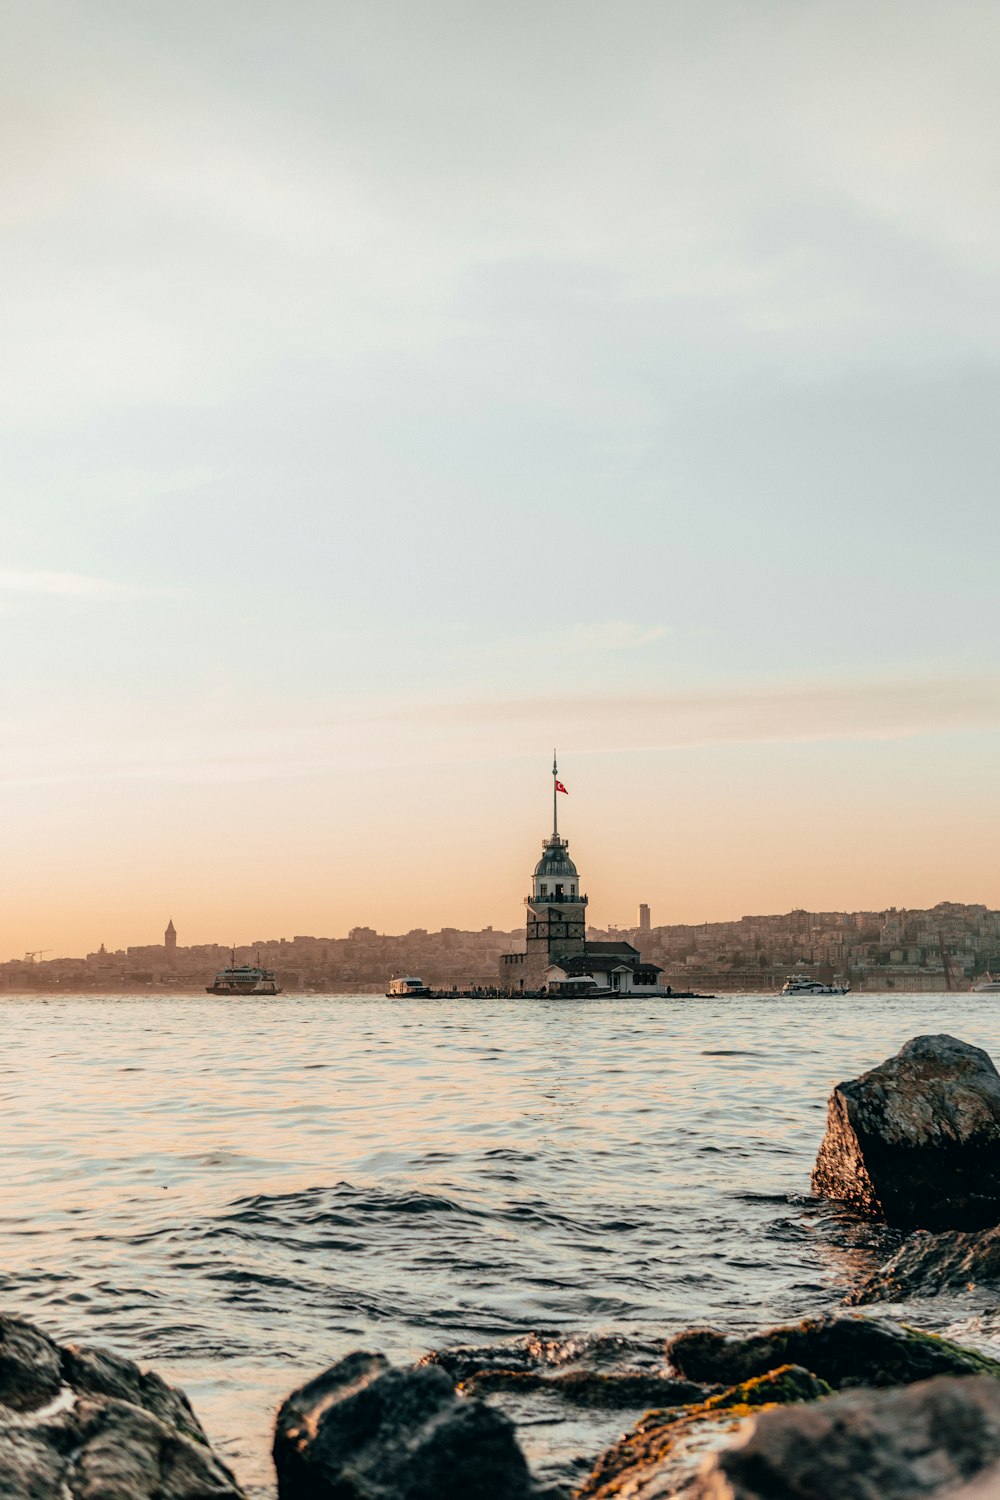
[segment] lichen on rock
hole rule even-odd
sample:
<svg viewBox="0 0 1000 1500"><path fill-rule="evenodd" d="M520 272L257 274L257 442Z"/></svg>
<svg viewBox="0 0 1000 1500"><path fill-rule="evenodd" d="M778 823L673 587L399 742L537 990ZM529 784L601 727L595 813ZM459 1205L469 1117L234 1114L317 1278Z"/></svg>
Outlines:
<svg viewBox="0 0 1000 1500"><path fill-rule="evenodd" d="M600 1457L592 1472L578 1492L578 1500L611 1500L618 1495L633 1500L652 1500L656 1497L681 1495L692 1481L705 1452L727 1442L750 1412L777 1403L812 1401L829 1394L831 1388L802 1367L784 1366L716 1394L704 1402L676 1409L650 1411L627 1433Z"/></svg>

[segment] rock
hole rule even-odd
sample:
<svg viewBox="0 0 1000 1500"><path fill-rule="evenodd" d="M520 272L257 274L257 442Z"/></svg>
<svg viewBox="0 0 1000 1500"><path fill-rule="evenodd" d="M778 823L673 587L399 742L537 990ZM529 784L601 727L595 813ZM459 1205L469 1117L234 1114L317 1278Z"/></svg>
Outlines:
<svg viewBox="0 0 1000 1500"><path fill-rule="evenodd" d="M896 1390L847 1392L809 1406L769 1409L749 1419L735 1443L706 1458L692 1492L692 1500L908 1500L954 1492L954 1486L980 1477L995 1478L989 1471L1000 1459L1000 1385L993 1379L943 1377ZM980 1500L987 1500L988 1491L980 1488Z"/></svg>
<svg viewBox="0 0 1000 1500"><path fill-rule="evenodd" d="M834 1388L852 1385L888 1386L908 1384L938 1375L988 1374L1000 1379L1000 1363L929 1334L856 1316L821 1316L790 1325L774 1327L744 1338L732 1338L712 1329L693 1329L677 1336L667 1344L668 1357L677 1373L691 1380L731 1384L764 1374L786 1363L802 1366Z"/></svg>
<svg viewBox="0 0 1000 1500"><path fill-rule="evenodd" d="M26 1321L12 1316L0 1316L0 1403L14 1411L29 1411L51 1401L58 1393L62 1384L61 1356L58 1346L42 1332Z"/></svg>
<svg viewBox="0 0 1000 1500"><path fill-rule="evenodd" d="M193 1500L244 1500L233 1476L212 1450L184 1395L154 1375L117 1356L91 1349L61 1346L23 1319L0 1316L0 1495L5 1500Z"/></svg>
<svg viewBox="0 0 1000 1500"><path fill-rule="evenodd" d="M216 1500L241 1500L242 1494L226 1466L204 1443L193 1441L147 1411L125 1401L80 1399L69 1424L80 1445L68 1458L63 1488L77 1500Z"/></svg>
<svg viewBox="0 0 1000 1500"><path fill-rule="evenodd" d="M167 1425L172 1426L198 1442L205 1443L207 1439L184 1393L170 1386L152 1371L141 1371L134 1363L107 1352L83 1346L69 1345L61 1350L62 1371L65 1382L78 1393L96 1397L105 1396L129 1402L150 1412Z"/></svg>
<svg viewBox="0 0 1000 1500"><path fill-rule="evenodd" d="M880 1300L896 1301L915 1296L931 1296L943 1291L960 1291L982 1286L995 1290L1000 1287L1000 1226L982 1231L954 1231L938 1234L919 1231L908 1238L892 1258L882 1266L846 1299L850 1304L858 1305Z"/></svg>
<svg viewBox="0 0 1000 1500"><path fill-rule="evenodd" d="M722 1392L699 1405L671 1411L651 1411L601 1456L592 1472L578 1492L578 1500L610 1500L617 1496L640 1500L687 1494L687 1486L693 1482L704 1451L732 1438L751 1409L777 1402L811 1401L830 1394L830 1387L802 1368L786 1366Z"/></svg>
<svg viewBox="0 0 1000 1500"><path fill-rule="evenodd" d="M580 1334L567 1336L535 1332L499 1344L483 1346L455 1346L427 1354L419 1361L420 1365L440 1365L457 1383L470 1381L488 1372L530 1372L555 1369L615 1370L630 1374L646 1370L663 1370L663 1341L642 1340L617 1334Z"/></svg>
<svg viewBox="0 0 1000 1500"><path fill-rule="evenodd" d="M538 1331L490 1345L450 1347L425 1356L420 1365L438 1365L449 1373L461 1394L481 1396L512 1420L537 1479L572 1492L591 1470L597 1455L651 1407L668 1408L703 1401L718 1387L676 1379L665 1368L664 1338L609 1332L598 1333Z"/></svg>
<svg viewBox="0 0 1000 1500"><path fill-rule="evenodd" d="M463 1395L482 1395L501 1391L517 1393L537 1392L550 1393L573 1405L603 1409L683 1406L704 1401L714 1393L714 1387L653 1372L605 1372L589 1370L573 1370L551 1374L530 1370L499 1370L482 1371L461 1382L458 1388Z"/></svg>
<svg viewBox="0 0 1000 1500"><path fill-rule="evenodd" d="M838 1085L829 1100L827 1127L811 1179L814 1194L848 1202L859 1212L902 1228L980 1229L1000 1223L1000 1076L987 1053L948 1035L929 1035L908 1040L897 1055L858 1078Z"/></svg>
<svg viewBox="0 0 1000 1500"><path fill-rule="evenodd" d="M507 1418L478 1401L457 1396L446 1372L431 1365L409 1369L393 1369L382 1356L356 1351L291 1395L278 1412L274 1449L280 1500L473 1500L526 1500L539 1494Z"/></svg>

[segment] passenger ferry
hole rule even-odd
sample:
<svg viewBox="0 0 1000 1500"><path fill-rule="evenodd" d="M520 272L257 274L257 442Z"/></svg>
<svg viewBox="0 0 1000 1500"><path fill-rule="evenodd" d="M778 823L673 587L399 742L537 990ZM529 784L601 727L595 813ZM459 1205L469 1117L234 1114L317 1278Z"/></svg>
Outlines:
<svg viewBox="0 0 1000 1500"><path fill-rule="evenodd" d="M979 993L1000 993L1000 978L995 977L987 970L983 975L972 984L971 988L972 992Z"/></svg>
<svg viewBox="0 0 1000 1500"><path fill-rule="evenodd" d="M396 998L405 996L418 997L426 997L430 995L431 991L420 978L412 976L400 976L391 979L385 995L389 998Z"/></svg>
<svg viewBox="0 0 1000 1500"><path fill-rule="evenodd" d="M850 990L850 984L828 984L804 975L794 975L788 977L780 992L781 996L839 996L846 995Z"/></svg>
<svg viewBox="0 0 1000 1500"><path fill-rule="evenodd" d="M274 974L259 965L259 954L257 965L236 965L234 949L230 966L218 971L212 984L206 987L207 994L238 996L273 996L282 993L281 987L277 986Z"/></svg>

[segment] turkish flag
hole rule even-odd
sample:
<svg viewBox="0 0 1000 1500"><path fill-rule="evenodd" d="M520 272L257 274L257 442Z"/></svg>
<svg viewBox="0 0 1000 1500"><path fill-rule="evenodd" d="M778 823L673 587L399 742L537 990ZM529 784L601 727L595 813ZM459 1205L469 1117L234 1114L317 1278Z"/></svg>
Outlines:
<svg viewBox="0 0 1000 1500"><path fill-rule="evenodd" d="M555 789L557 792L561 792L568 795L566 787L557 779L555 782Z"/></svg>

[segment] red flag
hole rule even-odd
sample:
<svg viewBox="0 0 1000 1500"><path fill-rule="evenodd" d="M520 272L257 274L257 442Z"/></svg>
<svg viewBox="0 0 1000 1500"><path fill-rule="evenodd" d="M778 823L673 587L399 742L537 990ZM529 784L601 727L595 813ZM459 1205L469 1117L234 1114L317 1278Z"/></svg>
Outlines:
<svg viewBox="0 0 1000 1500"><path fill-rule="evenodd" d="M555 782L555 789L557 792L561 792L568 795L566 787L557 779Z"/></svg>

